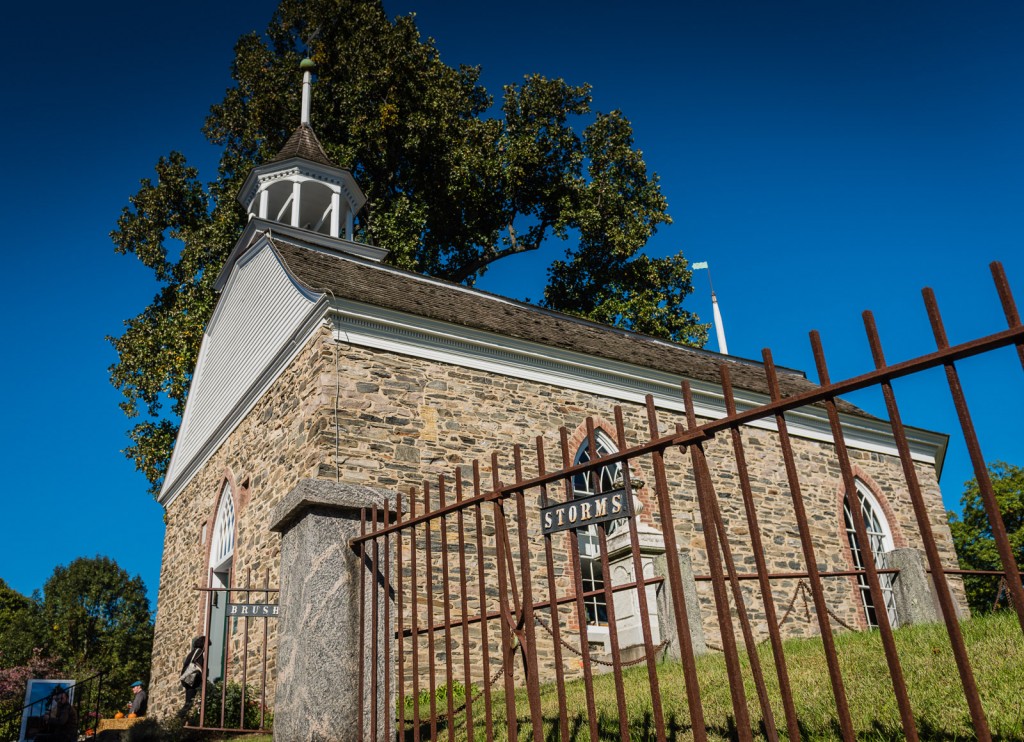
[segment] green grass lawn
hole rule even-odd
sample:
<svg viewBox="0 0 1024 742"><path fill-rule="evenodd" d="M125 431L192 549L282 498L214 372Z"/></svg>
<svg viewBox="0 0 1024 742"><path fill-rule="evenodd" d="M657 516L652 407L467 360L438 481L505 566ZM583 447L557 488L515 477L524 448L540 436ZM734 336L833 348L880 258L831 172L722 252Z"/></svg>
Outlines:
<svg viewBox="0 0 1024 742"><path fill-rule="evenodd" d="M894 632L920 737L931 740L967 740L975 738L944 624L902 628ZM994 739L1024 741L1024 639L1012 610L969 620L962 625L969 654ZM899 715L878 631L836 634L836 645L854 723L859 738L867 740L902 740ZM796 639L785 642L787 664L803 738L811 740L839 738L835 705L820 639ZM711 739L730 739L732 727L732 708L723 655L716 653L698 658L697 669L706 723ZM672 739L689 739L690 733L682 668L677 662L661 662L658 671L668 735ZM643 664L622 673L632 739L655 739L647 670ZM613 676L609 674L594 678L601 739L620 739ZM583 681L572 681L566 687L571 739L589 739ZM760 645L760 656L779 733L785 738L786 725L769 643ZM555 685L541 688L545 739L558 740L558 709ZM760 725L761 715L748 661L742 656L748 707L756 730ZM529 706L524 689L516 693L519 739L532 739ZM496 740L507 738L504 694L494 692L492 699ZM482 699L473 706L478 739L482 737L484 707ZM455 719L456 739L467 739L464 715ZM422 714L429 713L429 704L421 704Z"/></svg>

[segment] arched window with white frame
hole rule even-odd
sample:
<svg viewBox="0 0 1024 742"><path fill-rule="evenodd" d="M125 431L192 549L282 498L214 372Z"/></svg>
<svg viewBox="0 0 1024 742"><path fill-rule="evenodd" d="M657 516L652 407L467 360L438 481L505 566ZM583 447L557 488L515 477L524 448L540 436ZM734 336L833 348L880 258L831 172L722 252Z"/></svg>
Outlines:
<svg viewBox="0 0 1024 742"><path fill-rule="evenodd" d="M225 564L229 567L233 556L235 533L235 513L232 489L230 483L225 483L221 496L215 521L210 563L211 570L215 572L223 572Z"/></svg>
<svg viewBox="0 0 1024 742"><path fill-rule="evenodd" d="M209 618L210 624L208 663L208 677L212 682L222 677L226 636L227 614L227 604L230 598L229 590L235 543L236 519L233 489L229 481L224 482L214 523L210 555L210 566L209 586L217 590L212 597L212 610Z"/></svg>
<svg viewBox="0 0 1024 742"><path fill-rule="evenodd" d="M882 569L888 567L887 553L895 548L892 532L882 508L868 487L858 478L855 483L870 549L877 568ZM843 513L845 529L855 568L862 571L865 567L864 552L855 530L848 494L843 501ZM874 602L866 574L857 575L858 588L868 628L878 628L878 608ZM894 627L898 625L893 588L893 574L880 574L879 579L881 590L890 624Z"/></svg>
<svg viewBox="0 0 1024 742"><path fill-rule="evenodd" d="M584 593L603 590L605 577L602 568L598 525L575 531L578 540L582 585ZM573 478L574 497L581 498L616 489L622 476L622 463L613 463L591 471L578 473ZM608 623L606 599L602 592L584 599L587 626L605 627ZM618 451L611 438L599 429L594 435L597 454L601 457ZM589 442L585 440L577 450L574 460L575 464L586 463L592 459ZM609 532L613 524L609 523Z"/></svg>

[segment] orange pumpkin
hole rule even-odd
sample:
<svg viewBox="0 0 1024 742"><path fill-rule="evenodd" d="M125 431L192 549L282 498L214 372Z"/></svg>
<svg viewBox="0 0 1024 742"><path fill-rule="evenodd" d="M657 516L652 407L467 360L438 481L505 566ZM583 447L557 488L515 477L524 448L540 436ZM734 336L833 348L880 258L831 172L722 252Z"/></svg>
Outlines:
<svg viewBox="0 0 1024 742"><path fill-rule="evenodd" d="M137 718L137 714L135 713L129 713L127 716L127 718L132 719Z"/></svg>
<svg viewBox="0 0 1024 742"><path fill-rule="evenodd" d="M114 716L115 719L120 719L124 718L124 714L121 712L117 712Z"/></svg>

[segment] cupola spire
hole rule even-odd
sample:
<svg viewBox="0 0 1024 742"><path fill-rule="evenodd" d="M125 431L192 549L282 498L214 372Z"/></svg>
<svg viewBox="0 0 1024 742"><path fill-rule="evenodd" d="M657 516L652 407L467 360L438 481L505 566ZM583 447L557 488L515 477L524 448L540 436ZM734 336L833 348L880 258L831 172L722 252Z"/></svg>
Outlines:
<svg viewBox="0 0 1024 742"><path fill-rule="evenodd" d="M274 158L252 169L239 191L238 199L251 218L281 225L337 240L352 242L356 236L356 218L365 205L366 199L350 171L337 166L329 158L311 126L311 74L315 64L307 57L298 65L303 74L300 123Z"/></svg>
<svg viewBox="0 0 1024 742"><path fill-rule="evenodd" d="M300 125L304 126L311 126L311 73L315 66L312 60L307 57L300 62L300 68L303 72L301 111Z"/></svg>

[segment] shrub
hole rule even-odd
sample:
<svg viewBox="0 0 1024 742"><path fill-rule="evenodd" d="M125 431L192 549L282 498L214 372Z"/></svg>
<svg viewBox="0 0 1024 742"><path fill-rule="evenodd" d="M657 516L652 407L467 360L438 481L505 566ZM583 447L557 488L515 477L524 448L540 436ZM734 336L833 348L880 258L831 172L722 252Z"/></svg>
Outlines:
<svg viewBox="0 0 1024 742"><path fill-rule="evenodd" d="M224 727L237 727L242 716L242 684L229 680L225 692L222 680L206 684L205 726L220 726L222 692L224 696ZM248 729L259 729L261 717L258 689L251 685L245 685L245 711L243 728ZM189 724L198 725L201 699L197 694L189 715ZM268 729L272 728L273 714L268 708L264 714L263 727Z"/></svg>

